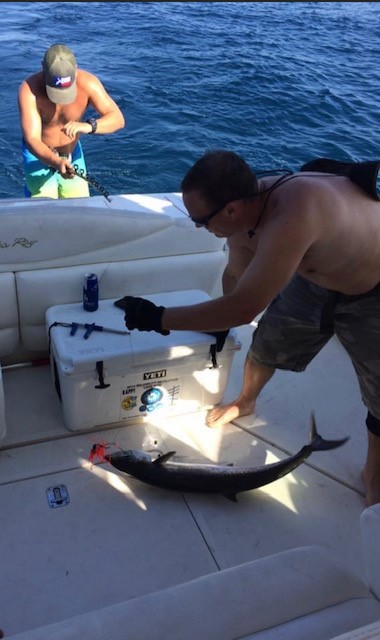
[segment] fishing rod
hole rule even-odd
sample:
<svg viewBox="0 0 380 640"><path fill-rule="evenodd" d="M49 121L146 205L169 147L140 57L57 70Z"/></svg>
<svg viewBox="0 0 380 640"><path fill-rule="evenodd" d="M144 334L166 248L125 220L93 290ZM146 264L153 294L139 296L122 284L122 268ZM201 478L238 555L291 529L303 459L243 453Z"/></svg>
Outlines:
<svg viewBox="0 0 380 640"><path fill-rule="evenodd" d="M109 196L109 192L97 181L91 176L85 173L84 169L80 169L78 165L74 163L74 174L88 182L90 184L110 202L112 201Z"/></svg>

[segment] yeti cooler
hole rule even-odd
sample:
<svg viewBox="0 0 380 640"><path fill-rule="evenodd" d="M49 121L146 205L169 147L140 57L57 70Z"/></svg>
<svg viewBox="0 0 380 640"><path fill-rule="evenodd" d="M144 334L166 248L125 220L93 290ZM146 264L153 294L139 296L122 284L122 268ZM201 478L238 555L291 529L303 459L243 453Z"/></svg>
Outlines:
<svg viewBox="0 0 380 640"><path fill-rule="evenodd" d="M79 303L51 306L46 313L46 324L50 337L50 356L54 382L61 401L65 426L72 431L90 429L100 425L175 415L210 408L222 400L232 364L233 354L242 347L234 330L230 330L222 351L213 355L214 337L202 332L184 331L172 331L167 337L155 332L127 331L124 321L124 312L113 305L115 300L103 300L96 311L88 314ZM143 296L156 304L168 307L195 304L211 299L205 292L196 290L147 295ZM86 329L83 325L93 323L104 330L100 331ZM111 329L122 333L114 333L106 330Z"/></svg>

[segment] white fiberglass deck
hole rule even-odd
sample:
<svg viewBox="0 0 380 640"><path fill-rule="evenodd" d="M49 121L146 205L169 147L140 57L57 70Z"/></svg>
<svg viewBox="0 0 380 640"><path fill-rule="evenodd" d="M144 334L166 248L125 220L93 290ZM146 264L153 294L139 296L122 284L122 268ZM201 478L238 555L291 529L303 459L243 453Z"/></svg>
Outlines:
<svg viewBox="0 0 380 640"><path fill-rule="evenodd" d="M300 545L321 544L347 567L366 580L360 537L359 517L365 506L360 473L366 454L365 409L361 403L358 385L352 368L341 346L333 339L302 375L278 371L260 396L255 416L244 417L218 430L211 430L204 424L204 413L196 413L157 422L125 426L88 433L67 432L48 366L8 370L3 373L6 396L7 432L0 455L0 508L2 516L0 555L0 625L6 636L130 598L247 561ZM175 450L181 459L257 466L285 458L308 442L310 413L314 410L318 429L325 438L351 437L349 442L337 450L315 453L290 475L262 489L240 494L236 504L221 496L184 494L157 489L120 473L107 464L91 465L87 458L94 442L115 442L123 448ZM252 331L250 326L238 329L243 348L234 357L226 399L232 399L240 388L243 364ZM51 510L47 501L46 488L64 483L71 499L67 506Z"/></svg>

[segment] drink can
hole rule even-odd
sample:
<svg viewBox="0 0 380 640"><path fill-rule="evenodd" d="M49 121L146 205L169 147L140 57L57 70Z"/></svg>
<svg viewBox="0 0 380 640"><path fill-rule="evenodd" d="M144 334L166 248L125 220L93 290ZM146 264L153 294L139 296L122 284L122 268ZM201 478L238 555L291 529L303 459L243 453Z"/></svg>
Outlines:
<svg viewBox="0 0 380 640"><path fill-rule="evenodd" d="M92 312L97 310L98 308L99 291L98 290L98 280L97 275L92 273L93 274L86 274L84 278L83 291L83 308L87 311Z"/></svg>

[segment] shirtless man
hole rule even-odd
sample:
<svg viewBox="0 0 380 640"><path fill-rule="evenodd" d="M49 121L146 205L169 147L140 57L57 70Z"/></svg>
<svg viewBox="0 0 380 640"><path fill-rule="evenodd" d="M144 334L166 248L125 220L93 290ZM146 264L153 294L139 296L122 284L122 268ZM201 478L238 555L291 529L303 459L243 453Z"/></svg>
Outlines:
<svg viewBox="0 0 380 640"><path fill-rule="evenodd" d="M217 427L254 411L256 399L277 368L302 372L335 332L349 354L357 373L363 400L367 408L368 453L363 475L368 505L380 501L380 203L346 177L311 172L267 177L258 180L245 161L232 152L217 151L206 154L191 168L182 181L183 200L193 222L219 237L228 237L229 259L223 277L224 296L201 304L164 309L140 298L124 297L125 320L128 329L153 330L164 333L173 330L190 330L217 332L249 323L268 306L255 332L245 363L243 387L238 398L227 405L214 408L208 415L208 426Z"/></svg>
<svg viewBox="0 0 380 640"><path fill-rule="evenodd" d="M77 67L76 59L72 51L63 44L55 44L46 51L42 63L42 70L30 76L21 84L18 95L21 128L23 136L23 161L26 185L25 194L30 197L43 197L58 198L89 196L88 182L74 175L74 163L80 171L87 173L81 144L79 138L81 134L109 134L125 127L124 117L119 108L96 76ZM90 106L100 115L99 119L90 118L83 122L81 120L85 112Z"/></svg>

